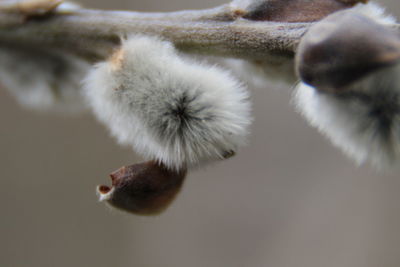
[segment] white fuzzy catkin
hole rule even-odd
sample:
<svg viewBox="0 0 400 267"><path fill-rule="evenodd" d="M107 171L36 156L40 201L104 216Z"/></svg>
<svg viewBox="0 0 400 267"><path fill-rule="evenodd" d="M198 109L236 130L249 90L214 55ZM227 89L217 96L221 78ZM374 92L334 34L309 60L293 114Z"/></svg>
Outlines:
<svg viewBox="0 0 400 267"><path fill-rule="evenodd" d="M122 42L122 46L109 61L97 64L86 79L85 84L88 101L99 120L109 127L112 134L122 144L132 145L135 150L146 158L159 161L171 168L189 167L226 156L237 150L245 141L251 120L249 96L244 87L227 72L219 68L198 63L178 55L171 43L152 37L132 36Z"/></svg>
<svg viewBox="0 0 400 267"><path fill-rule="evenodd" d="M37 51L27 48L19 48L2 45L0 49L0 87L6 87L22 106L41 111L49 110L63 112L74 112L81 111L85 106L81 92L81 81L84 77L90 65L69 55L48 51Z"/></svg>
<svg viewBox="0 0 400 267"><path fill-rule="evenodd" d="M272 57L265 61L259 60L257 62L234 59L227 59L223 61L223 64L232 69L232 71L245 81L254 87L263 88L272 84L276 85L277 84L288 85L292 84L296 81L296 77L294 73L293 62L289 60L283 61L276 60ZM393 24L397 22L394 16L387 14L384 8L378 4L373 2L369 2L365 4L360 3L349 9L372 19L380 24ZM230 3L232 9L248 10L249 6L259 4L266 1L264 0L235 0Z"/></svg>
<svg viewBox="0 0 400 267"><path fill-rule="evenodd" d="M294 97L297 108L307 118L311 125L317 128L331 140L333 144L340 148L348 155L360 164L367 161L379 168L384 168L398 164L400 160L400 63L374 73L350 86L346 91L338 94L318 91L314 88L303 83L298 84Z"/></svg>
<svg viewBox="0 0 400 267"><path fill-rule="evenodd" d="M294 101L299 111L307 118L311 125L317 128L331 140L333 144L342 149L345 153L359 164L369 162L379 168L391 167L398 164L400 160L400 64L396 64L368 74L360 80L356 81L337 92L327 92L321 88L318 89L301 82L295 90ZM382 25L392 24L396 22L395 18L386 14L383 8L373 2L366 4L359 4L352 8L353 12L364 15Z"/></svg>

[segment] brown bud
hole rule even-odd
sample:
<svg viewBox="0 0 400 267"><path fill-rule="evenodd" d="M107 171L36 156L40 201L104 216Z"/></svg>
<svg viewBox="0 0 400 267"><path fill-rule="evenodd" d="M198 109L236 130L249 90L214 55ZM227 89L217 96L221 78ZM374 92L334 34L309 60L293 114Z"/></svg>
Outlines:
<svg viewBox="0 0 400 267"><path fill-rule="evenodd" d="M337 0L335 1L341 2L347 4L354 5L358 3L362 3L365 4L369 2L369 0Z"/></svg>
<svg viewBox="0 0 400 267"><path fill-rule="evenodd" d="M310 29L301 41L297 52L296 61L296 69L302 81L319 89L330 91L341 91L347 86L373 72L388 66L398 63L400 59L400 39L397 33L387 26L383 26L364 16L350 11L343 11L331 15L314 25Z"/></svg>
<svg viewBox="0 0 400 267"><path fill-rule="evenodd" d="M135 214L144 215L152 215L160 213L167 208L174 199L180 190L186 175L186 170L177 171L168 169L163 165L153 161L142 163L123 167L114 172L110 175L112 182L112 187L101 185L97 189L101 201L105 200L111 205L115 207Z"/></svg>
<svg viewBox="0 0 400 267"><path fill-rule="evenodd" d="M255 3L249 6L243 18L251 20L262 21L292 22L308 22L317 21L334 12L351 7L358 3L365 3L369 0L320 0L316 1L304 0L267 0L263 1L255 1Z"/></svg>

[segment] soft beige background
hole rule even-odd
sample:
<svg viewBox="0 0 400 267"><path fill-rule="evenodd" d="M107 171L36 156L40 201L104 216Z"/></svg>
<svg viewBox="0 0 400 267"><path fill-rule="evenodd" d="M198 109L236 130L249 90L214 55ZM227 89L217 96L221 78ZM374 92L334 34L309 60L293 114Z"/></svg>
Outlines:
<svg viewBox="0 0 400 267"><path fill-rule="evenodd" d="M368 167L357 168L296 114L290 104L290 90L286 88L274 88L268 86L252 90L256 120L253 127L250 145L233 159L190 174L181 195L167 212L157 217L137 217L108 209L95 198L95 185L109 182L107 174L118 167L140 160L129 150L118 147L103 128L89 115L70 117L35 113L21 109L4 90L0 90L0 171L0 267L36 266L40 267L53 266L59 267L86 266L106 267L145 266L187 267L208 266L328 267L400 267L400 174L380 174ZM91 7L155 11L210 7L224 2L220 0L197 1L191 0L102 1L81 1ZM391 12L400 14L397 0L381 1L389 6Z"/></svg>

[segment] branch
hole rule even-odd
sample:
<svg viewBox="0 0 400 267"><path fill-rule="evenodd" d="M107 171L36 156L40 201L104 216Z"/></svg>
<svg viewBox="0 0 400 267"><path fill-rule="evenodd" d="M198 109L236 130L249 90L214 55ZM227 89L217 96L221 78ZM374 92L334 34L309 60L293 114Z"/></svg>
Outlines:
<svg viewBox="0 0 400 267"><path fill-rule="evenodd" d="M143 13L127 11L107 11L79 8L68 10L61 5L47 13L43 12L39 15L34 10L22 11L17 7L13 8L8 4L0 3L0 42L5 44L55 48L66 50L91 62L101 60L107 57L110 53L120 42L120 36L136 33L161 36L173 42L180 49L185 51L213 55L252 59L268 58L273 57L285 59L292 58L299 40L312 23L294 23L259 21L254 21L242 18L242 13L226 5L211 9L198 11L186 11L167 13Z"/></svg>

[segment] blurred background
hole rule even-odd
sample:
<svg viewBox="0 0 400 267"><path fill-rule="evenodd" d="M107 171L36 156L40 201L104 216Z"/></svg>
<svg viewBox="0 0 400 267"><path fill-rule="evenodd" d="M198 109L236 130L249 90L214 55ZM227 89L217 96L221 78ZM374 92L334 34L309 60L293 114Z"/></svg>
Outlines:
<svg viewBox="0 0 400 267"><path fill-rule="evenodd" d="M98 202L95 193L95 186L102 183L109 184L108 173L118 168L141 160L129 149L119 147L100 124L89 114L70 116L36 113L20 108L5 90L0 90L0 171L0 266L8 267L31 266L55 266L59 267L84 266L145 266L186 267L209 266L326 267L400 267L400 173L386 174L380 173L367 166L357 167L304 121L293 109L290 103L290 88L265 85L265 88L251 88L255 115L250 144L235 157L224 162L190 173L182 192L171 207L164 213L155 217L140 217L113 210ZM128 9L146 11L165 11L214 7L225 2L221 0L177 0L115 1L81 0L86 6L109 9ZM398 0L379 1L392 13L400 15Z"/></svg>

